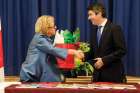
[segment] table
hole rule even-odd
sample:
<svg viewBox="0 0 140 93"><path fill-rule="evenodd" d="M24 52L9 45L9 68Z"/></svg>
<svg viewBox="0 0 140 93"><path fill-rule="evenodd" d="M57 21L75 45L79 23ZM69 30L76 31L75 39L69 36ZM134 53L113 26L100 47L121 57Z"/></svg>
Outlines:
<svg viewBox="0 0 140 93"><path fill-rule="evenodd" d="M21 84L21 82L0 82L0 93L4 93L5 87L6 87L13 84Z"/></svg>
<svg viewBox="0 0 140 93"><path fill-rule="evenodd" d="M110 88L112 89L107 89L105 88L106 89L92 88L86 88L82 87L76 88L70 88L54 87L50 86L46 87L37 87L35 84L35 87L20 87L20 88L16 86L20 86L16 84L14 85L12 85L5 88L5 93L140 93L140 85L138 84L129 84L129 85L132 85L136 87L136 89L114 89ZM73 83L62 83L68 85L74 84L77 85L79 84ZM93 85L89 83L83 83L82 86L87 85ZM108 84L108 86L116 86L118 85L112 84ZM61 85L59 82L58 84L56 83L51 85L56 85L54 84L59 85L57 84ZM128 84L123 84L124 85L128 85ZM39 84L41 83L36 83ZM43 83L46 84L48 83ZM94 83L92 84L94 85Z"/></svg>

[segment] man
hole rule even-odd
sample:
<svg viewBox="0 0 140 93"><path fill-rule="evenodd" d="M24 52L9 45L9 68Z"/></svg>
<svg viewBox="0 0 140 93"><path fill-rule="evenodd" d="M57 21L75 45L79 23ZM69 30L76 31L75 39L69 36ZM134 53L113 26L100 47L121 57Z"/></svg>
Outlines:
<svg viewBox="0 0 140 93"><path fill-rule="evenodd" d="M53 41L52 37L54 36L56 31L55 20L53 16L45 15L43 15L37 19L37 21L35 25L35 32L36 32L29 46L27 54L25 61L22 65L20 75L20 80L23 82L60 82L64 80L64 78L60 70L57 65L55 58L55 57L59 57L64 59L66 58L68 54L74 55L79 58L83 58L84 57L84 53L83 55L82 51L71 49L66 49L58 48L54 46L53 45Z"/></svg>
<svg viewBox="0 0 140 93"><path fill-rule="evenodd" d="M93 24L93 28L90 35L91 35L90 38L91 50L89 54L89 58L92 59L93 59L92 62L95 69L94 73L93 74L93 81L96 82L119 82L119 83L124 81L125 77L124 73L124 69L123 64L121 60L124 55L125 55L126 51L126 49L124 37L120 26L112 23L106 18L106 14L105 9L103 5L99 3L94 3L88 7L88 18L91 22Z"/></svg>

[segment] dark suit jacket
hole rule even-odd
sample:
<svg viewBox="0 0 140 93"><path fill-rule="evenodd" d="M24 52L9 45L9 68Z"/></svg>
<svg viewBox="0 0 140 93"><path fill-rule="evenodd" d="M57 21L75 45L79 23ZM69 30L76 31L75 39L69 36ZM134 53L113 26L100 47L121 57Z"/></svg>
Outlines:
<svg viewBox="0 0 140 93"><path fill-rule="evenodd" d="M101 57L103 61L104 65L101 69L97 70L96 68L93 75L93 81L97 81L114 82L122 82L124 77L124 68L121 60L124 55L125 55L126 51L126 49L124 37L120 26L110 23L112 22L107 21L107 22L103 30L103 32L100 41L99 45L98 47L97 38L97 27L93 27L93 28L90 35L91 35L90 38L91 50L89 54L89 59L95 59L93 58ZM94 63L93 64L94 66Z"/></svg>

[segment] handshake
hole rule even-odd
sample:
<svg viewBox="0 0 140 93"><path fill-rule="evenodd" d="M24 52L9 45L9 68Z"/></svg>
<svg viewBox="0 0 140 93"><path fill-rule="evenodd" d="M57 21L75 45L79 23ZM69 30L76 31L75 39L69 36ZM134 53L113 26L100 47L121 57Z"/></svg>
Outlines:
<svg viewBox="0 0 140 93"><path fill-rule="evenodd" d="M80 50L68 49L68 54L72 54L75 55L76 58L83 59L84 57L84 52Z"/></svg>
<svg viewBox="0 0 140 93"><path fill-rule="evenodd" d="M84 59L85 56L84 56L84 52L80 50L68 49L68 54L71 54L75 56L75 62L78 62L78 64L83 64L82 59ZM80 62L80 63L79 63Z"/></svg>
<svg viewBox="0 0 140 93"><path fill-rule="evenodd" d="M84 52L80 50L76 50L75 54L73 54L77 57L75 58L83 59L84 57Z"/></svg>

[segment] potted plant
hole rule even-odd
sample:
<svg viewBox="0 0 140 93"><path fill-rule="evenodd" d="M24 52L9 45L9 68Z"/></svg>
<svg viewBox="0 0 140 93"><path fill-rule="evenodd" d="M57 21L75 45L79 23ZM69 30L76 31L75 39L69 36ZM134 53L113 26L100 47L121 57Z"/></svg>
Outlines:
<svg viewBox="0 0 140 93"><path fill-rule="evenodd" d="M66 30L60 32L61 37L65 40L62 41L64 42L62 45L62 43L58 45L61 46L63 49L65 45L65 48L70 48L74 49L81 50L85 53L90 51L90 47L89 43L84 42L80 42L80 30L78 27L74 32L70 32L70 31L66 29ZM66 70L70 70L71 73L68 74L71 74L72 77L76 77L78 75L82 75L87 76L92 74L94 70L91 64L87 62L83 62L85 61L84 59L82 60L75 57L73 58L75 59L71 58L70 61L64 60L62 61L66 61L61 63L65 64L66 68L62 69L64 68L61 69ZM67 65L71 63L70 62L72 63L73 61L73 65L70 66L72 67L67 67L70 65ZM73 47L68 47L68 45L71 46ZM60 63L60 60L58 60L59 62L57 63ZM68 68L70 69L65 69Z"/></svg>

